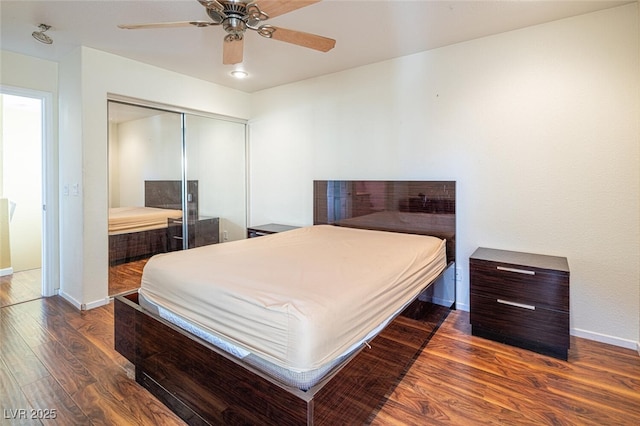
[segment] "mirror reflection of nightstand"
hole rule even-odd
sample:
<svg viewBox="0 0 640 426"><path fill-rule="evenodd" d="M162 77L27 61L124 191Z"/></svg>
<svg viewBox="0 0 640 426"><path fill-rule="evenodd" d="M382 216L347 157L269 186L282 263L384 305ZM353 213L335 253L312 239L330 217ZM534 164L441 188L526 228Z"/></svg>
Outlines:
<svg viewBox="0 0 640 426"><path fill-rule="evenodd" d="M215 217L208 217L202 216L195 220L189 220L188 228L189 234L189 248L198 247L211 244L215 244L219 242L219 218ZM174 251L182 249L183 233L182 227L183 223L182 219L173 219L169 218L167 230L167 246L168 251Z"/></svg>
<svg viewBox="0 0 640 426"><path fill-rule="evenodd" d="M270 223L269 224L254 226L247 228L247 238L253 238L266 235L287 231L299 228L300 227L287 225Z"/></svg>

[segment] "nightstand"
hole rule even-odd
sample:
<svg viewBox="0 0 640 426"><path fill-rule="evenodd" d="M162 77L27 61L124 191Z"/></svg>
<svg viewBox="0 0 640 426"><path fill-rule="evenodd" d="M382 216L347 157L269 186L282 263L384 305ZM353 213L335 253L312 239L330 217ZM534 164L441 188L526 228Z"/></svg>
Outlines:
<svg viewBox="0 0 640 426"><path fill-rule="evenodd" d="M247 228L247 238L253 238L266 235L297 229L298 227L294 226L278 224L271 223L264 225L254 226Z"/></svg>
<svg viewBox="0 0 640 426"><path fill-rule="evenodd" d="M534 351L566 360L570 343L569 326L569 270L567 258L484 248L478 248L469 259L470 280L470 319L472 327L472 334Z"/></svg>
<svg viewBox="0 0 640 426"><path fill-rule="evenodd" d="M188 228L189 232L189 248L198 247L211 244L215 244L219 242L219 218L215 217L206 217L202 216L195 220L189 220ZM167 236L168 251L182 250L182 245L183 238L182 219L172 219L168 219Z"/></svg>

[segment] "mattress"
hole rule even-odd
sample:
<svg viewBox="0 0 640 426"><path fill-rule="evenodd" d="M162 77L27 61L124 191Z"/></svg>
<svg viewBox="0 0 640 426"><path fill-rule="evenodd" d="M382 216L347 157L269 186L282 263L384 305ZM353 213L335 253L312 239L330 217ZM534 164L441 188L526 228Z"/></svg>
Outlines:
<svg viewBox="0 0 640 426"><path fill-rule="evenodd" d="M434 237L319 225L261 237L158 255L151 258L145 266L139 293L143 298L191 324L206 333L215 336L277 367L297 373L303 373L325 368L352 350L410 301L445 269L445 241Z"/></svg>
<svg viewBox="0 0 640 426"><path fill-rule="evenodd" d="M182 210L156 208L152 207L118 207L109 209L109 235L114 235L126 233L144 231L163 228L167 227L168 218L177 219L182 218Z"/></svg>

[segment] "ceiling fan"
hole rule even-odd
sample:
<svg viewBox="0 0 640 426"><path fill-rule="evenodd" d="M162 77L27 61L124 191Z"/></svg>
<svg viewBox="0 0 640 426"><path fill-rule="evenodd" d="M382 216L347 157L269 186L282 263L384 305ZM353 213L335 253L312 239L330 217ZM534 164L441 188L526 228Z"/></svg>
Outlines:
<svg viewBox="0 0 640 426"><path fill-rule="evenodd" d="M211 21L187 21L139 24L117 25L123 29L144 29L182 27L192 26L203 27L221 25L226 32L223 45L223 64L236 64L242 62L244 35L247 29L255 31L261 36L325 52L331 50L335 45L336 41L326 37L264 24L266 20L321 1L322 0L257 0L253 1L233 0L196 0L204 6Z"/></svg>

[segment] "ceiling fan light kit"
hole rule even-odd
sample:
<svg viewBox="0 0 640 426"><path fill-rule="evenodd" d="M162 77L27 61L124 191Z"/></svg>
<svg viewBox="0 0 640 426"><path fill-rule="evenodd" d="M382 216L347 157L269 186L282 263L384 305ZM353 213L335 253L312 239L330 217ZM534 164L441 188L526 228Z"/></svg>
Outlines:
<svg viewBox="0 0 640 426"><path fill-rule="evenodd" d="M143 29L194 26L198 28L221 25L226 33L223 45L223 64L231 65L243 62L243 51L244 35L247 30L251 30L268 39L273 39L293 44L323 52L327 52L335 46L335 40L323 36L282 28L262 23L269 19L318 2L321 0L262 0L254 1L232 0L197 0L206 10L207 15L212 21L191 21L121 25L117 27L124 29Z"/></svg>

